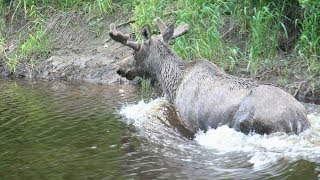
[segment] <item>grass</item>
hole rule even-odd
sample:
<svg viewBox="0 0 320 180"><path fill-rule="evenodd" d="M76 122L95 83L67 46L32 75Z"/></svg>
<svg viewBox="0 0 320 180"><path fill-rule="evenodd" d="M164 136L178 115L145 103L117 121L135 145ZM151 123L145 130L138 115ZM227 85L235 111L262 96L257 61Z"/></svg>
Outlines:
<svg viewBox="0 0 320 180"><path fill-rule="evenodd" d="M162 18L164 17L163 14L166 10L166 8L170 6L173 2L173 0L143 0L145 1L134 0L133 3L134 11L134 15L133 19L137 20L137 22L133 24L133 27L135 31L139 38L140 38L140 30L145 24L149 24L154 27L152 28L155 30L154 22L155 18L159 16Z"/></svg>
<svg viewBox="0 0 320 180"><path fill-rule="evenodd" d="M192 59L196 57L208 58L210 59L215 58L219 59L219 56L225 56L225 50L222 42L221 35L218 29L218 24L222 23L220 18L217 10L220 7L204 1L202 5L198 5L199 2L189 0L187 1L178 0L177 7L182 10L178 10L177 19L178 19L177 23L184 22L191 24L197 23L192 26L191 30L188 37L181 38L174 47L174 48L179 55L186 59ZM188 48L184 48L185 44L189 44ZM192 21L198 19L196 22ZM207 31L203 31L204 28Z"/></svg>
<svg viewBox="0 0 320 180"><path fill-rule="evenodd" d="M1 9L5 12L2 17L11 15L10 22L6 22L11 26L17 18L24 18L29 20L30 22L26 32L20 32L18 42L14 51L7 54L4 50L3 52L5 55L5 61L6 61L10 71L14 72L16 70L16 66L23 60L32 63L41 58L45 58L49 53L50 50L49 35L47 34L43 25L45 20L42 13L36 5L35 1L29 1L26 0L22 1L14 1L6 6L4 6L4 2L1 3L2 5ZM8 46L4 37L2 42L3 46ZM5 27L2 32L5 33Z"/></svg>
<svg viewBox="0 0 320 180"><path fill-rule="evenodd" d="M104 14L108 15L113 13L115 9L116 4L113 3L112 0L96 0L92 2L92 1L83 2L82 7L83 5L83 11L90 16L91 15L95 13Z"/></svg>
<svg viewBox="0 0 320 180"><path fill-rule="evenodd" d="M107 16L113 13L115 8L117 7L112 0L96 0L92 1L88 0L62 0L58 1L40 0L17 0L9 2L5 0L0 0L0 8L1 14L0 25L1 23L0 32L0 54L4 54L8 66L10 71L15 71L16 67L22 60L32 64L41 59L45 59L49 54L54 45L50 40L51 38L45 26L48 11L74 11L84 13L88 19L97 19L91 17L103 16ZM29 21L26 30L20 32L18 42L14 51L7 55L4 48L8 46L5 34L6 29L5 23L12 24L22 19ZM5 22L5 17L10 17L9 22Z"/></svg>
<svg viewBox="0 0 320 180"><path fill-rule="evenodd" d="M276 54L278 42L277 39L281 22L278 13L279 9L271 10L272 3L265 6L253 9L253 14L251 21L251 37L250 50L248 68L250 68L252 76L257 76L258 66L261 66L261 64L266 65L272 65L272 61L273 61Z"/></svg>
<svg viewBox="0 0 320 180"><path fill-rule="evenodd" d="M33 32L29 33L26 39L22 38L19 39L25 39L19 43L18 43L17 47L16 52L9 55L5 55L6 57L6 61L8 65L10 71L14 72L16 70L16 66L23 60L24 60L32 64L38 60L44 58L46 58L49 53L51 48L50 45L49 40L49 36L46 34L47 33L40 28Z"/></svg>
<svg viewBox="0 0 320 180"><path fill-rule="evenodd" d="M245 63L252 76L256 76L259 67L272 64L272 60L276 53L277 45L277 38L280 26L279 17L276 10L271 10L271 4L259 4L259 6L255 6L251 3L247 1L243 4L233 1L219 1L212 3L208 1L204 1L200 4L196 4L200 2L186 1L181 1L182 7L179 15L184 21L194 25L195 29L191 31L189 37L183 38L174 47L178 53L188 55L184 58L190 58L201 57L210 59L216 62L224 69L233 70L237 67L239 63ZM236 32L231 36L238 36L239 32L244 34L245 40L234 40L226 38L227 32ZM230 27L222 27L229 22L234 22ZM184 44L191 44L188 49L184 48ZM237 33L234 28L239 28Z"/></svg>
<svg viewBox="0 0 320 180"><path fill-rule="evenodd" d="M315 77L319 77L320 75L320 19L320 5L318 2L314 1L304 1L304 3L302 3L303 10L303 20L298 21L297 23L301 24L301 33L298 44L297 43L296 50L297 54L299 55L301 59L307 62L309 68L308 69L311 74Z"/></svg>
<svg viewBox="0 0 320 180"><path fill-rule="evenodd" d="M42 57L40 56L47 56L49 52L50 46L48 34L46 34L45 30L42 29L44 28L40 28L34 31L35 32L30 33L25 41L19 45L18 53L19 53L21 57L19 58L30 58L29 61L32 62L36 61L38 59Z"/></svg>
<svg viewBox="0 0 320 180"><path fill-rule="evenodd" d="M145 100L150 100L151 96L151 88L150 79L146 79L140 78L141 90L140 89L141 93L141 98Z"/></svg>
<svg viewBox="0 0 320 180"><path fill-rule="evenodd" d="M235 71L240 65L245 66L248 72L254 77L264 70L280 64L280 57L287 54L291 54L293 48L284 50L280 48L282 41L288 41L293 38L298 39L294 45L296 60L308 65L309 73L316 77L320 75L320 62L319 57L320 39L319 18L320 9L319 4L315 1L309 0L299 1L295 0L277 1L257 1L245 0L240 2L236 0L218 0L214 1L204 0L195 1L189 0L167 1L159 0L155 1L146 0L135 2L134 17L137 22L134 26L136 33L139 34L139 29L146 23L154 25L154 18L158 16L169 22L176 18L177 24L185 22L191 25L189 33L178 39L174 42L173 48L178 55L184 59L188 60L198 58L205 58L211 60L220 65L224 69L230 71ZM298 38L294 37L290 33L293 27L301 33ZM289 62L284 61L281 66L285 72L288 67ZM302 19L299 14L301 9L303 13ZM291 23L296 23L296 26L289 26ZM290 12L295 14L290 16Z"/></svg>
<svg viewBox="0 0 320 180"><path fill-rule="evenodd" d="M6 57L6 38L5 34L6 28L6 24L4 14L6 14L2 11L1 13L0 11L0 59L2 55L3 56ZM0 7L0 9L4 9L3 6L2 2L0 1L1 2Z"/></svg>
<svg viewBox="0 0 320 180"><path fill-rule="evenodd" d="M103 18L111 15L119 8L123 11L133 11L136 22L132 25L139 38L141 28L147 23L153 25L152 29L156 32L154 19L159 16L166 22L177 20L176 24L183 22L190 24L190 32L174 41L173 46L174 51L182 58L188 60L199 58L206 58L216 63L226 71L235 71L244 67L251 76L255 77L264 70L280 64L287 77L290 62L293 58L282 58L286 61L280 61L281 57L288 55L297 57L294 61L301 61L301 65L307 65L309 74L316 78L320 76L320 31L319 27L320 11L320 4L315 0L256 1L248 0L239 1L235 0L200 0L196 1L190 0L121 0L117 1L107 0L62 0L58 1L40 0L16 0L11 4L4 0L0 0L1 17L10 15L12 21L23 18L28 19L33 23L27 35L21 35L19 46L15 55L10 56L13 68L22 58L33 62L40 57L45 57L53 46L50 42L50 38L44 27L46 10L55 11L72 11L84 14L88 17L96 17L88 25L94 25ZM5 28L1 24L0 33L0 45L4 47L7 41L4 34ZM284 50L280 48L282 43L294 39L292 47ZM298 36L292 35L292 30L297 30ZM5 24L2 19L0 23Z"/></svg>

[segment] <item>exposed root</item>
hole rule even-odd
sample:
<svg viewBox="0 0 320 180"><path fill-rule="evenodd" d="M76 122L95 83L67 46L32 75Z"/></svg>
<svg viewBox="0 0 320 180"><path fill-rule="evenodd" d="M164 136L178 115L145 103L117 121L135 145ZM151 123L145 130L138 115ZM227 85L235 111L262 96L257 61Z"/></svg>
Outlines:
<svg viewBox="0 0 320 180"><path fill-rule="evenodd" d="M306 82L307 81L301 81L297 87L297 88L293 94L293 95L295 98L300 90L302 84Z"/></svg>
<svg viewBox="0 0 320 180"><path fill-rule="evenodd" d="M272 70L267 70L262 73L261 75L256 77L259 81L261 81L269 79L270 75L268 75L272 73L276 70L278 69L270 69Z"/></svg>
<svg viewBox="0 0 320 180"><path fill-rule="evenodd" d="M135 20L130 20L128 21L123 23L116 26L116 28L118 28L122 26L124 26L128 24L134 23L137 21Z"/></svg>
<svg viewBox="0 0 320 180"><path fill-rule="evenodd" d="M228 34L234 29L234 20L230 19L230 26L228 30L229 31L227 31L222 35L222 39L223 38Z"/></svg>

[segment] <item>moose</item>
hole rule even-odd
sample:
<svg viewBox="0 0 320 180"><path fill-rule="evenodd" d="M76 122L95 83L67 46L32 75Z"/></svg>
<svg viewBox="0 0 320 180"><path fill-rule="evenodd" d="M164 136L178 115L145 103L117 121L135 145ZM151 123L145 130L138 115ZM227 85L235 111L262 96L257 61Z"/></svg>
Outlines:
<svg viewBox="0 0 320 180"><path fill-rule="evenodd" d="M262 84L251 80L230 75L224 72L212 62L204 59L198 59L190 61L185 61L174 54L169 45L170 40L178 37L188 32L189 28L187 24L183 23L174 29L174 22L167 26L160 18L156 18L156 23L160 31L160 35L152 35L150 27L147 23L141 30L142 42L132 40L128 34L124 34L117 30L115 24L110 25L109 35L113 40L131 48L135 51L133 59L126 67L118 70L118 74L125 77L130 80L137 76L148 78L159 83L160 87L165 94L168 101L174 105L185 127L193 134L200 130L206 131L209 128L217 128L218 126L225 125L247 134L254 132L260 134L268 134L279 132L298 134L310 127L310 123L307 118L307 112L304 106L291 95L283 90L275 86Z"/></svg>

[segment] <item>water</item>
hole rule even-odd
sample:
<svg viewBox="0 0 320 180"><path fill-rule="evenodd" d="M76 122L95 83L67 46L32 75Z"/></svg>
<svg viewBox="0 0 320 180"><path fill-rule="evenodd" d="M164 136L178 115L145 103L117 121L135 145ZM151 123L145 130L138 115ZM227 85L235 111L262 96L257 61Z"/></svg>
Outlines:
<svg viewBox="0 0 320 180"><path fill-rule="evenodd" d="M194 140L189 140L187 135L177 123L173 128L172 123L176 121L176 113L164 98L159 98L146 103L140 100L139 90L131 86L110 86L86 84L74 84L58 82L32 82L0 79L0 179L262 179L320 179L320 125L319 106L307 105L310 112L308 116L312 124L312 128L299 135L276 134L265 136L255 134L245 135L225 126L210 130L205 133L199 131Z"/></svg>

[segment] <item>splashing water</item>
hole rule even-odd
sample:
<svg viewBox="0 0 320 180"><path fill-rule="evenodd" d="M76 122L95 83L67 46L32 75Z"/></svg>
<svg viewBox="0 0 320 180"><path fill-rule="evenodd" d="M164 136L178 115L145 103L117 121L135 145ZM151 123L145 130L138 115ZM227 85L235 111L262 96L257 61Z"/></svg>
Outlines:
<svg viewBox="0 0 320 180"><path fill-rule="evenodd" d="M148 120L149 119L153 116L162 116L163 114L164 106L169 103L164 99L166 98L158 98L154 100L153 100L148 103L146 103L143 101L138 102L138 104L134 105L128 105L121 109L120 111L120 115L124 116L129 121L126 121L127 124L131 124L138 128L141 128Z"/></svg>
<svg viewBox="0 0 320 180"><path fill-rule="evenodd" d="M311 113L308 117L312 125L310 129L298 135L289 135L285 133L276 133L269 135L265 135L253 134L247 135L225 126L218 127L217 129L209 129L206 133L198 132L195 139L199 144L210 149L214 149L220 152L226 153L229 152L245 152L250 153L252 157L250 158L249 162L253 164L256 169L276 162L279 160L284 159L291 161L295 161L301 159L317 162L320 162L320 122L319 118Z"/></svg>
<svg viewBox="0 0 320 180"><path fill-rule="evenodd" d="M199 154L209 151L214 154L228 156L228 154L237 154L244 159L247 163L252 165L254 170L260 170L273 164L284 160L290 162L301 160L305 160L318 163L320 162L320 116L313 114L309 114L308 117L312 125L310 129L297 135L291 135L284 133L276 133L269 135L250 134L246 135L231 128L225 125L217 128L218 129L210 129L206 132L199 131L195 136L195 140L191 141L185 139L178 142L171 140L167 133L177 134L177 132L165 126L161 125L161 123L158 119L165 119L164 115L165 109L163 106L169 103L163 98L159 98L146 103L142 101L135 105L130 105L123 107L120 111L120 115L124 118L126 123L131 124L137 129L138 129L140 134L145 134L151 141L156 133L157 137L161 134L168 139L161 142L172 148L176 148L180 150L186 150L189 152ZM192 161L192 157L187 160ZM153 135L149 133L153 131ZM180 142L180 146L176 144ZM204 158L208 160L208 157Z"/></svg>

